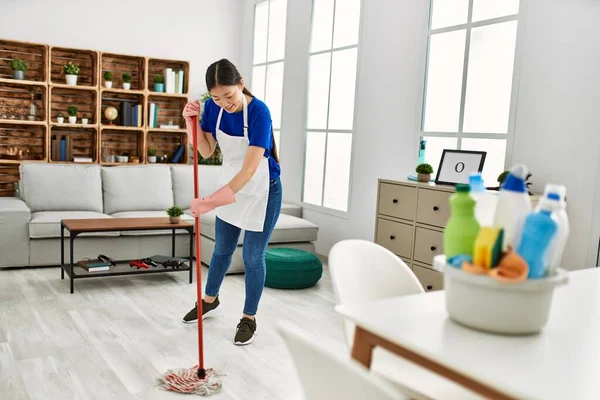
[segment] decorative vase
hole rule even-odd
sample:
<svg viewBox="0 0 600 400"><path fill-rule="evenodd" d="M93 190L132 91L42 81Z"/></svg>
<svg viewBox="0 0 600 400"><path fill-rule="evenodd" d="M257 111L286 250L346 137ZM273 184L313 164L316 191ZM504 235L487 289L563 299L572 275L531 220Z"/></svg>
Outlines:
<svg viewBox="0 0 600 400"><path fill-rule="evenodd" d="M154 83L154 91L157 92L164 92L164 83Z"/></svg>
<svg viewBox="0 0 600 400"><path fill-rule="evenodd" d="M123 89L126 90L130 90L131 84L132 83L125 83L124 81L123 85Z"/></svg>
<svg viewBox="0 0 600 400"><path fill-rule="evenodd" d="M82 120L81 120L83 125L87 125L88 123L88 118L82 118Z"/></svg>
<svg viewBox="0 0 600 400"><path fill-rule="evenodd" d="M106 88L112 88L112 81L105 81L104 84Z"/></svg>
<svg viewBox="0 0 600 400"><path fill-rule="evenodd" d="M419 173L417 177L419 182L421 182L428 183L430 180L431 176L432 175L428 174Z"/></svg>
<svg viewBox="0 0 600 400"><path fill-rule="evenodd" d="M25 78L25 71L19 70L13 70L13 78L17 80L24 80Z"/></svg>
<svg viewBox="0 0 600 400"><path fill-rule="evenodd" d="M77 120L77 117L75 116L70 116L69 115L68 120L70 124L75 124Z"/></svg>
<svg viewBox="0 0 600 400"><path fill-rule="evenodd" d="M73 86L77 85L77 81L78 75L65 75L66 77L66 81L67 85L69 85Z"/></svg>
<svg viewBox="0 0 600 400"><path fill-rule="evenodd" d="M157 159L157 157L155 156L148 156L148 162L151 163L156 163Z"/></svg>
<svg viewBox="0 0 600 400"><path fill-rule="evenodd" d="M171 216L169 217L170 223L175 224L179 224L181 220L181 216L178 216L176 217Z"/></svg>
<svg viewBox="0 0 600 400"><path fill-rule="evenodd" d="M57 117L57 120L58 124L63 124L64 120L64 117Z"/></svg>

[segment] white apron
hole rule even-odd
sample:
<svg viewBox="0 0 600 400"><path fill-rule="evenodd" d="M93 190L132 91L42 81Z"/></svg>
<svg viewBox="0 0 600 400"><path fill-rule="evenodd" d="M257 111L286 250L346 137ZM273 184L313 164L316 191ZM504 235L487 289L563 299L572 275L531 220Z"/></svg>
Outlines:
<svg viewBox="0 0 600 400"><path fill-rule="evenodd" d="M228 205L216 208L216 214L222 220L247 231L262 232L264 224L270 185L270 179L268 158L263 157L253 177L239 192L235 194L236 202ZM248 117L246 96L243 94L243 137L229 135L220 130L220 123L224 108L220 110L216 126L216 137L223 155L223 162L220 180L220 186L228 184L241 170L249 146L248 131Z"/></svg>

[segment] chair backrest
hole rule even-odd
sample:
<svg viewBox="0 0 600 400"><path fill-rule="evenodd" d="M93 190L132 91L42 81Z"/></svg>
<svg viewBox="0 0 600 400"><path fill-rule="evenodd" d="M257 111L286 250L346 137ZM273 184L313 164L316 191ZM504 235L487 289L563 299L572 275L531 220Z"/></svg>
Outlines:
<svg viewBox="0 0 600 400"><path fill-rule="evenodd" d="M407 399L408 397L391 386L386 382L371 373L364 367L353 359L341 357L327 349L316 337L311 337L296 326L288 322L278 322L277 329L284 340L291 355L303 387L305 400L378 400Z"/></svg>
<svg viewBox="0 0 600 400"><path fill-rule="evenodd" d="M424 292L420 282L410 268L397 256L387 249L375 243L364 240L352 239L338 242L332 248L329 253L328 264L336 299L338 304L360 304L369 301ZM344 321L346 340L352 345L355 325L348 321Z"/></svg>

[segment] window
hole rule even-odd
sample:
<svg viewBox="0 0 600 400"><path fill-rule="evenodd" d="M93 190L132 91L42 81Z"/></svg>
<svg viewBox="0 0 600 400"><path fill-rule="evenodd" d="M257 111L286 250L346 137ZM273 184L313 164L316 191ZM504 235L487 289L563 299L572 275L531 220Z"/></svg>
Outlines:
<svg viewBox="0 0 600 400"><path fill-rule="evenodd" d="M253 55L252 90L253 94L266 103L270 110L273 123L275 141L279 149L280 139L282 104L286 26L287 0L267 0L255 5L254 26L254 50Z"/></svg>
<svg viewBox="0 0 600 400"><path fill-rule="evenodd" d="M303 201L313 205L343 212L348 212L352 146L354 123L354 108L361 6L361 0L313 0L313 8L309 60L306 138L303 192Z"/></svg>
<svg viewBox="0 0 600 400"><path fill-rule="evenodd" d="M483 177L489 187L494 185L499 174L504 171L507 141L512 132L509 122L511 117L511 104L517 28L517 14L519 10L519 0L432 0L428 41L427 66L421 130L421 136L427 141L426 158L436 172L443 149L483 150L487 152L483 173Z"/></svg>

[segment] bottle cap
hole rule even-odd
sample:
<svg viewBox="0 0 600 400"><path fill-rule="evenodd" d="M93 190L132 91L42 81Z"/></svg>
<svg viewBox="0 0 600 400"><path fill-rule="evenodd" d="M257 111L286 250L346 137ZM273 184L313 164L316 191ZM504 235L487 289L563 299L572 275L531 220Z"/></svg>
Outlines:
<svg viewBox="0 0 600 400"><path fill-rule="evenodd" d="M470 190L470 189L469 185L465 184L458 184L456 187L456 192L469 192Z"/></svg>
<svg viewBox="0 0 600 400"><path fill-rule="evenodd" d="M567 191L565 186L556 184L548 183L550 184L546 184L544 191L544 195L545 197L550 193L555 193L559 195L559 200L561 201L565 201L566 197L566 191Z"/></svg>
<svg viewBox="0 0 600 400"><path fill-rule="evenodd" d="M474 173L469 175L469 183L471 192L484 192L486 189L484 185L484 183L480 173Z"/></svg>
<svg viewBox="0 0 600 400"><path fill-rule="evenodd" d="M527 167L524 165L518 165L513 168L500 189L505 190L522 193L526 193L527 191L525 182L528 171Z"/></svg>

